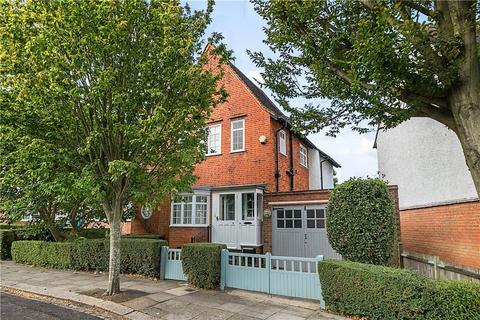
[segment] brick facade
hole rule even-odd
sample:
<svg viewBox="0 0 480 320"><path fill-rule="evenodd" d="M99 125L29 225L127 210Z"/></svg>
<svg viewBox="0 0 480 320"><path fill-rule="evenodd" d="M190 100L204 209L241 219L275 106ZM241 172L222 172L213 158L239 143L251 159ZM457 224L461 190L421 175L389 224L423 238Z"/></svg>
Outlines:
<svg viewBox="0 0 480 320"><path fill-rule="evenodd" d="M477 268L480 268L480 201L471 202L443 205L431 207L406 210L401 211L400 217L401 223L401 237L404 250L438 256L442 260L454 264Z"/></svg>
<svg viewBox="0 0 480 320"><path fill-rule="evenodd" d="M299 191L309 190L309 168L300 165L300 144L307 148L312 147L311 143L290 132L281 112L272 104L264 94L233 65L224 65L224 74L221 83L229 94L227 102L219 105L213 110L207 123L208 126L221 125L221 149L219 155L207 155L204 160L195 167L194 173L198 178L193 187L202 187L206 188L215 187L249 185L264 185L266 194L273 192L288 192L292 191L291 181L289 172L293 171L293 191ZM147 220L143 220L139 214L132 220L130 228L132 233L146 232L164 235L171 247L177 247L191 241L192 236L197 235L204 227L195 227L170 226L170 215L171 210L170 201L166 199L154 212L153 216ZM231 121L244 119L244 151L236 152L231 152ZM276 187L276 159L275 155L276 147L276 134L279 129L284 129L286 136L286 156L278 152L278 191ZM209 61L208 67L217 72L217 66L214 58ZM210 222L212 221L211 202L210 198ZM293 168L291 169L291 159L293 159ZM261 136L265 137L264 141L260 141ZM211 50L207 47L206 54ZM269 198L276 195L268 195Z"/></svg>

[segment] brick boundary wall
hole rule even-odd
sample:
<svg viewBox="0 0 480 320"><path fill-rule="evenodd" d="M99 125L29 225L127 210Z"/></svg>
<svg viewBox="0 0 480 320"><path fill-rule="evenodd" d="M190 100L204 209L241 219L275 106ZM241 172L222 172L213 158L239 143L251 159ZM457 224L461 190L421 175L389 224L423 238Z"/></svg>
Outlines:
<svg viewBox="0 0 480 320"><path fill-rule="evenodd" d="M400 211L402 249L413 252L427 254L440 257L443 261L458 265L476 268L480 268L480 201L468 202L404 210Z"/></svg>

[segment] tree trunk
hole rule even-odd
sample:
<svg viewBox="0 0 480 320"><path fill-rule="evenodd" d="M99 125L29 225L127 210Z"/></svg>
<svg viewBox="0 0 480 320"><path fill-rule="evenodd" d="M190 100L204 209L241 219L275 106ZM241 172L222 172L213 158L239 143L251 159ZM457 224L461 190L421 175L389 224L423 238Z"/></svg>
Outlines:
<svg viewBox="0 0 480 320"><path fill-rule="evenodd" d="M460 141L463 150L467 165L470 171L477 193L480 199L480 107L479 94L475 92L469 92L466 90L458 90L452 94L451 106L453 115L458 128L457 135Z"/></svg>
<svg viewBox="0 0 480 320"><path fill-rule="evenodd" d="M112 295L116 294L120 292L120 283L121 253L120 239L121 235L121 227L122 207L121 203L115 203L112 207L112 212L106 215L109 217L110 233L109 273L108 286L106 295Z"/></svg>

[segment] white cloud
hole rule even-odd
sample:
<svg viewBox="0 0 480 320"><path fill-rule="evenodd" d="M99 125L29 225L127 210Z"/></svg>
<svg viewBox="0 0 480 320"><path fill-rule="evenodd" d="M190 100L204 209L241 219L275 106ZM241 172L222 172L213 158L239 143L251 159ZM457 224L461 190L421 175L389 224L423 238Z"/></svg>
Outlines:
<svg viewBox="0 0 480 320"><path fill-rule="evenodd" d="M374 132L362 135L349 130L343 130L335 137L328 137L321 133L310 135L309 138L323 151L329 155L339 163L342 167L336 170L340 182L347 180L352 177L376 177L378 169L377 156L376 149L372 149L375 136Z"/></svg>

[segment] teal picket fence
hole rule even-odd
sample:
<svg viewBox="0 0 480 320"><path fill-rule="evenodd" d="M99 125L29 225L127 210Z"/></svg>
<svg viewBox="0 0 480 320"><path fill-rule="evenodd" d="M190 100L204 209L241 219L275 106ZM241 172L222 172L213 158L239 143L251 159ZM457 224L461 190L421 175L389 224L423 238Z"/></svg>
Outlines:
<svg viewBox="0 0 480 320"><path fill-rule="evenodd" d="M324 303L321 290L320 280L317 269L318 262L323 259L323 255L315 258L291 257L273 256L269 253L263 254L249 254L229 252L228 250L222 250L221 288L235 288L291 297L319 300L322 307L324 307Z"/></svg>
<svg viewBox="0 0 480 320"><path fill-rule="evenodd" d="M323 255L315 258L291 257L273 256L269 253L263 254L251 254L232 252L223 249L221 255L221 289L232 288L261 292L270 294L301 298L319 300L322 308L324 308L324 303L322 295L320 281L317 269L318 262L323 259ZM181 249L171 249L166 246L162 247L160 269L161 279L166 279L186 281L188 279L183 272L181 257Z"/></svg>
<svg viewBox="0 0 480 320"><path fill-rule="evenodd" d="M161 252L161 258L160 269L161 279L165 279L186 281L187 279L183 271L182 263L181 258L181 249L170 249L169 247L163 246Z"/></svg>

